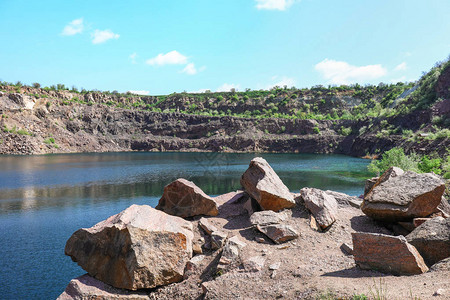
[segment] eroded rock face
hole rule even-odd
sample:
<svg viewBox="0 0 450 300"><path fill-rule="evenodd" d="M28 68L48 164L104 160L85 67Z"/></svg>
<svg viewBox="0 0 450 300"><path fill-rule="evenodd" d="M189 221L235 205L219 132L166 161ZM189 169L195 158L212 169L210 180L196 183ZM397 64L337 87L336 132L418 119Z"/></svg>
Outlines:
<svg viewBox="0 0 450 300"><path fill-rule="evenodd" d="M149 300L150 298L147 292L138 291L134 292L122 289L117 289L94 278L87 274L79 277L71 280L65 290L56 300L71 300L75 299L80 300L88 300L95 299L99 300L114 299L143 300Z"/></svg>
<svg viewBox="0 0 450 300"><path fill-rule="evenodd" d="M411 232L406 238L409 243L415 246L418 251L429 265L432 265L450 256L450 219L445 219L441 217L436 217L425 222Z"/></svg>
<svg viewBox="0 0 450 300"><path fill-rule="evenodd" d="M69 256L93 277L117 288L123 288L133 290L164 285L182 280L185 265L192 255L192 246L193 232L192 224L178 217L172 216L146 205L133 205L125 210L89 228L80 229L73 234L66 243L65 254Z"/></svg>
<svg viewBox="0 0 450 300"><path fill-rule="evenodd" d="M429 270L423 259L415 247L409 244L403 236L392 236L381 234L357 232L352 234L353 246L353 253L356 264L362 269L370 269L392 274L397 275L411 275L420 274Z"/></svg>
<svg viewBox="0 0 450 300"><path fill-rule="evenodd" d="M215 200L211 197L207 195L197 186L193 182L180 178L169 184L165 187L163 195L156 208L165 212L171 215L182 217L191 217L199 215L203 215L216 216L218 213L218 206Z"/></svg>
<svg viewBox="0 0 450 300"><path fill-rule="evenodd" d="M432 214L440 203L445 189L445 184L440 178L432 174L419 174L409 171L401 175L391 176L386 180L386 173L381 176L373 188L365 197L361 207L362 211L370 217L379 220L392 222L397 221L410 220L416 217L424 217Z"/></svg>
<svg viewBox="0 0 450 300"><path fill-rule="evenodd" d="M336 219L337 215L338 206L337 202L334 197L327 193L319 189L313 188L302 188L300 192L301 197L305 203L306 208L308 208L311 212L315 218L321 229L325 229L334 223Z"/></svg>
<svg viewBox="0 0 450 300"><path fill-rule="evenodd" d="M258 157L252 160L248 168L241 178L241 184L245 191L259 203L264 210L268 210L279 211L286 208L291 208L295 206L295 202L291 193L265 159Z"/></svg>

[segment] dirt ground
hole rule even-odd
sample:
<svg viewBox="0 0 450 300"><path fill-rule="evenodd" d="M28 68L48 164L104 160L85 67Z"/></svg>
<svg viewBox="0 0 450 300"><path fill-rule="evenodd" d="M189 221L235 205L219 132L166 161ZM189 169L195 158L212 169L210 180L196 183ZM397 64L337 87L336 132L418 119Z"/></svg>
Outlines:
<svg viewBox="0 0 450 300"><path fill-rule="evenodd" d="M213 251L203 248L204 259L188 274L183 282L156 289L149 295L154 299L352 299L356 295L365 295L370 299L450 299L450 271L430 271L421 275L409 276L394 276L372 271L361 270L356 266L352 255L346 254L340 247L344 243L352 246L351 232L393 233L363 214L360 209L348 206L339 208L339 218L325 233L310 228L310 214L301 204L290 210L284 210L289 217L287 223L297 230L300 237L284 244L276 245L252 226L241 202L232 200L235 192L217 198L222 204L217 217L208 217L209 221L218 228L229 233L229 237L237 235L247 244L241 251L242 265L225 273L217 272L216 267L220 254L220 250ZM199 217L192 220L196 229L195 235L196 239L203 237L208 245L208 236L196 224ZM260 261L260 266L256 268L252 261ZM254 238L263 238L265 243L257 242Z"/></svg>

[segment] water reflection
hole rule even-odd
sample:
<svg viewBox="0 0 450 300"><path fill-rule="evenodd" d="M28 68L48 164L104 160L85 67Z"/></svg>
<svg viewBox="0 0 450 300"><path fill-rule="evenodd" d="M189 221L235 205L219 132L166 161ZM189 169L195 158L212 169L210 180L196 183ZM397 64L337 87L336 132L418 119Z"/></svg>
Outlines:
<svg viewBox="0 0 450 300"><path fill-rule="evenodd" d="M161 195L165 185L180 177L193 181L209 195L218 195L240 188L240 176L247 169L249 161L258 154L189 153L109 153L105 154L74 154L21 157L15 156L0 157L0 214L46 208L57 208L81 206L90 203L112 202L127 199L147 197L150 205L154 206ZM366 169L367 161L355 158L333 155L275 154L263 154L287 186L295 192L306 186L339 191L358 196L362 191L364 179L368 177Z"/></svg>

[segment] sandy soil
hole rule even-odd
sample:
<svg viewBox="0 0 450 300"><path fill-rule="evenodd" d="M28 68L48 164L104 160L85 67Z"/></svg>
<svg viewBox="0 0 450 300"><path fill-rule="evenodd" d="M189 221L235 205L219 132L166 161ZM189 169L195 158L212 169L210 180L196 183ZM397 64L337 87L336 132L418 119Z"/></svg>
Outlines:
<svg viewBox="0 0 450 300"><path fill-rule="evenodd" d="M220 208L218 217L209 217L209 221L219 228L228 232L230 236L238 235L247 245L241 252L242 265L223 274L217 272L216 267L220 254L220 250L214 251L203 248L205 257L197 267L190 271L183 282L156 289L149 295L154 299L351 299L355 295L365 294L370 299L380 294L385 297L379 299L450 299L450 271L430 271L422 275L410 276L392 276L373 271L360 270L355 264L352 256L340 249L343 242L351 246L351 233L356 231L392 234L389 230L364 215L359 209L351 207L340 207L338 220L324 233L310 228L309 212L301 205L297 205L294 209L285 211L289 215L288 224L294 227L301 235L298 239L279 245L275 244L251 226L248 215L239 201L230 200L235 194L231 193L218 198L223 204ZM209 237L197 225L195 239L204 238L207 246ZM265 264L258 268L250 263L255 259ZM264 243L257 242L254 238L264 238ZM194 226L199 218L194 218ZM434 295L439 290L440 295ZM325 298L330 295L334 297Z"/></svg>

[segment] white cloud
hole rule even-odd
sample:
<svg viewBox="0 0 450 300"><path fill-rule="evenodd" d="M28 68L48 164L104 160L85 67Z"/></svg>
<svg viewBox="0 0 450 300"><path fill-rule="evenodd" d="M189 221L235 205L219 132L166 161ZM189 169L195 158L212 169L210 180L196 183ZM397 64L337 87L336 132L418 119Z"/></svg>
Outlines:
<svg viewBox="0 0 450 300"><path fill-rule="evenodd" d="M181 73L185 73L189 75L193 75L197 74L198 71L197 70L195 67L194 63L188 63L185 67L181 72Z"/></svg>
<svg viewBox="0 0 450 300"><path fill-rule="evenodd" d="M113 33L110 29L104 30L99 30L97 29L91 34L92 38L92 43L94 44L98 44L103 43L111 39L117 39L121 36L118 34Z"/></svg>
<svg viewBox="0 0 450 300"><path fill-rule="evenodd" d="M406 62L403 62L401 63L394 68L394 71L400 71L405 70L407 69L407 65Z"/></svg>
<svg viewBox="0 0 450 300"><path fill-rule="evenodd" d="M177 64L187 64L187 57L181 54L175 50L174 50L164 54L159 54L155 57L147 60L146 63L150 65L156 65Z"/></svg>
<svg viewBox="0 0 450 300"><path fill-rule="evenodd" d="M142 95L149 95L150 92L145 90L130 90L129 92L133 94Z"/></svg>
<svg viewBox="0 0 450 300"><path fill-rule="evenodd" d="M332 84L346 84L359 82L363 82L369 80L376 79L385 76L388 71L379 64L375 65L359 66L355 66L351 65L346 62L342 61L338 61L326 59L315 65L315 69L322 74L322 76L326 79Z"/></svg>
<svg viewBox="0 0 450 300"><path fill-rule="evenodd" d="M238 84L232 84L224 83L223 85L219 87L216 91L219 92L228 92L232 89L234 88L237 92L238 89L240 89L240 85Z"/></svg>
<svg viewBox="0 0 450 300"><path fill-rule="evenodd" d="M83 18L79 18L72 21L67 25L64 28L61 34L65 36L71 36L82 32L84 28L83 22Z"/></svg>
<svg viewBox="0 0 450 300"><path fill-rule="evenodd" d="M183 70L180 71L180 73L185 73L189 75L194 75L200 72L203 72L206 68L207 67L203 66L197 69L194 63L188 63Z"/></svg>
<svg viewBox="0 0 450 300"><path fill-rule="evenodd" d="M278 10L283 11L290 7L295 1L293 0L256 0L256 8L260 10Z"/></svg>
<svg viewBox="0 0 450 300"><path fill-rule="evenodd" d="M136 52L132 53L129 57L131 59L131 63L134 64L136 64L136 60L137 56L138 56Z"/></svg>

